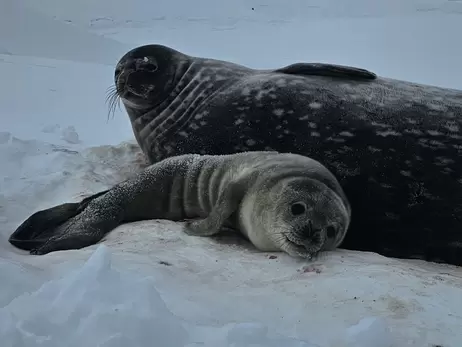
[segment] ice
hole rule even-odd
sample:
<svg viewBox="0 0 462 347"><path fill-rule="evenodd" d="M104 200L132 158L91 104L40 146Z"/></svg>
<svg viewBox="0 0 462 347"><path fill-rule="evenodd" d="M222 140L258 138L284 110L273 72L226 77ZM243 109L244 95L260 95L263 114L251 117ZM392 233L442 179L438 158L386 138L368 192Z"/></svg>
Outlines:
<svg viewBox="0 0 462 347"><path fill-rule="evenodd" d="M462 339L462 273L460 268L418 261L390 259L372 253L338 250L311 264L280 254L261 254L245 242L226 236L215 239L186 236L180 224L167 221L147 221L123 225L110 233L102 243L80 250L53 253L42 257L32 256L11 246L6 240L13 230L34 211L77 199L107 188L139 171L146 164L134 139L127 115L118 108L111 119L107 117L106 91L112 82L115 62L130 48L145 43L162 43L194 55L225 59L259 68L278 67L298 61L320 61L364 67L385 76L462 89L462 49L460 43L462 1L413 0L289 0L264 0L254 4L244 0L157 0L136 0L128 5L125 0L3 0L0 13L0 346L139 346L236 347L240 346L395 347L459 346Z"/></svg>
<svg viewBox="0 0 462 347"><path fill-rule="evenodd" d="M363 319L355 325L349 328L346 333L346 338L347 346L356 347L368 347L372 346L379 347L393 347L393 339L385 322L381 319L377 317L368 317Z"/></svg>
<svg viewBox="0 0 462 347"><path fill-rule="evenodd" d="M156 345L178 347L186 345L188 335L180 320L169 311L156 289L152 278L137 276L125 273L120 273L111 268L111 256L106 246L101 244L81 268L61 278L44 283L38 290L30 294L25 294L15 299L0 311L0 316L5 318L7 324L3 332L12 341L1 346L14 346L13 340L18 335L27 336L24 346L34 346L38 343L47 346L81 346L85 345L104 346L149 346L154 340Z"/></svg>
<svg viewBox="0 0 462 347"><path fill-rule="evenodd" d="M62 130L61 134L61 138L68 143L72 144L76 144L80 142L78 132L77 134L76 130L74 126L69 126Z"/></svg>
<svg viewBox="0 0 462 347"><path fill-rule="evenodd" d="M316 347L309 343L287 338L272 338L268 336L268 328L256 323L240 323L228 326L224 329L208 328L205 332L203 327L195 327L193 323L184 322L173 314L167 307L155 285L155 279L113 269L111 265L111 254L106 245L100 245L81 268L75 270L61 278L53 279L45 283L35 292L24 294L16 298L0 310L2 346L7 347L20 345L27 346L45 345L50 347L59 346L79 347L84 345L105 346L161 346L180 347L194 344L229 347L259 346L274 347L283 345L289 347ZM192 341L190 336L199 335L193 330L202 330L204 341Z"/></svg>
<svg viewBox="0 0 462 347"><path fill-rule="evenodd" d="M60 278L56 278L46 282L34 292L22 294L0 309L2 347L23 346L63 346L76 347L85 345L106 346L166 346L177 347L198 345L232 347L276 347L280 346L293 347L318 347L310 342L270 334L267 326L257 323L243 323L229 324L221 328L195 326L194 322L186 322L175 316L169 309L156 288L155 278L113 269L111 262L111 253L107 246L100 245L83 265ZM374 345L380 347L389 347L383 324L373 317L365 319L347 331L348 347L364 347ZM194 336L203 338L193 340ZM3 266L1 270L10 268Z"/></svg>
<svg viewBox="0 0 462 347"><path fill-rule="evenodd" d="M114 58L118 55L123 54L127 46L117 41L89 34L71 25L64 25L49 15L44 15L30 7L23 5L28 1L2 0L2 8L0 26L0 39L1 45L0 50L3 54L24 56L41 57L110 65L114 64ZM86 49L81 49L79 42L84 42ZM50 8L55 7L51 4Z"/></svg>

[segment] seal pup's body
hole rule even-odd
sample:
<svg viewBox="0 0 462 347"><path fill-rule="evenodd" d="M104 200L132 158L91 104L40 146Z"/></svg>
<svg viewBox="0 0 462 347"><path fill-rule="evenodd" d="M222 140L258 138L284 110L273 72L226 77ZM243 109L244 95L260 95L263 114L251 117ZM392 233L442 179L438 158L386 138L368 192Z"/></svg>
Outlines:
<svg viewBox="0 0 462 347"><path fill-rule="evenodd" d="M216 234L225 226L239 231L261 251L283 251L293 256L310 258L319 252L336 248L344 240L350 221L351 212L348 200L335 177L320 163L309 158L294 154L270 152L251 152L224 156L183 155L166 159L147 168L138 175L115 186L110 190L98 193L85 199L81 203L60 205L33 214L11 235L9 241L19 248L30 250L32 254L42 254L65 249L77 249L97 243L111 230L123 223L149 219L167 219L176 221L196 218L200 219L188 222L185 230L189 235L208 236Z"/></svg>
<svg viewBox="0 0 462 347"><path fill-rule="evenodd" d="M351 203L354 214L350 230L342 246L348 249L372 251L388 256L444 261L462 265L462 91L418 84L380 77L369 71L357 68L324 64L299 63L272 70L258 70L224 61L190 56L162 45L149 45L136 48L120 59L115 72L115 84L129 116L137 142L151 162L186 153L226 154L252 150L272 150L302 154L322 162L339 180Z"/></svg>

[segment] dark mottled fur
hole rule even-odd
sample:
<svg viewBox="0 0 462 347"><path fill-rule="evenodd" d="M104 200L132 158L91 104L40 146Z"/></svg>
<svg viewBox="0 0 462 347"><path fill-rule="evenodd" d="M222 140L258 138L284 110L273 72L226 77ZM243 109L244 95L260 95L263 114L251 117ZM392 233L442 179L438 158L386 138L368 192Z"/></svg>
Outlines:
<svg viewBox="0 0 462 347"><path fill-rule="evenodd" d="M438 260L462 265L462 91L448 89L379 77L365 70L324 64L299 63L275 70L256 70L227 62L190 56L161 45L149 45L136 48L125 55L117 66L115 74L116 87L129 115L137 141L151 162L156 162L167 157L186 153L223 154L252 150L270 150L299 153L321 161L338 177L351 202L354 215L350 231L343 244L343 248L378 252L387 256Z"/></svg>

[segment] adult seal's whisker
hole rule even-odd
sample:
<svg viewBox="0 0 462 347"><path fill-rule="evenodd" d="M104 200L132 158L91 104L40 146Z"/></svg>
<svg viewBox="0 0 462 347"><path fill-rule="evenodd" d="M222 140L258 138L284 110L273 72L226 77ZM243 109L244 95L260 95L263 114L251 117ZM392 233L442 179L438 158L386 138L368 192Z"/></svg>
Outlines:
<svg viewBox="0 0 462 347"><path fill-rule="evenodd" d="M111 113L114 118L114 116L116 107L119 106L119 110L120 108L120 98L117 92L117 90L115 86L111 86L107 88L106 102L108 105L108 110L107 119L109 120Z"/></svg>

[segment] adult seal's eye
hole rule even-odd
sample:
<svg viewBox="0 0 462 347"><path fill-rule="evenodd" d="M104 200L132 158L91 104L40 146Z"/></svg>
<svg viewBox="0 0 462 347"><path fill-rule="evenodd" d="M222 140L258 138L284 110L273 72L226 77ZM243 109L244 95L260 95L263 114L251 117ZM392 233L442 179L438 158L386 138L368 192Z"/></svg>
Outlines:
<svg viewBox="0 0 462 347"><path fill-rule="evenodd" d="M297 203L293 203L290 208L291 214L294 216L298 216L303 214L306 212L307 208L306 204L303 202L295 202Z"/></svg>

